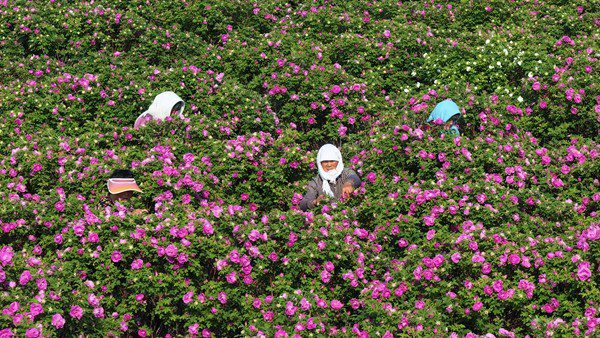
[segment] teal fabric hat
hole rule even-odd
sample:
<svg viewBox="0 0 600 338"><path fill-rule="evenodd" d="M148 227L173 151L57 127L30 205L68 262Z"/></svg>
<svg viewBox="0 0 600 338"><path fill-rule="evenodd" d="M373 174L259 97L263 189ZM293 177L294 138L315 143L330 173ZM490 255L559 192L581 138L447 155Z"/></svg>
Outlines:
<svg viewBox="0 0 600 338"><path fill-rule="evenodd" d="M450 99L447 99L437 104L429 116L426 122L431 122L439 118L445 123L451 118L455 115L461 115L458 105Z"/></svg>

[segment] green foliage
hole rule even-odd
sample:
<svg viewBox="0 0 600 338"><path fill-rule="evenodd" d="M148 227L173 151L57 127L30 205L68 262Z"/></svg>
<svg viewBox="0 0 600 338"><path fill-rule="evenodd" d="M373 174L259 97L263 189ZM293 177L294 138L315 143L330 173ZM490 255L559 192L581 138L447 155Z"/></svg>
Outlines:
<svg viewBox="0 0 600 338"><path fill-rule="evenodd" d="M45 336L308 336L312 335L431 336L473 335L562 336L596 335L600 300L597 276L600 253L598 215L600 177L597 74L597 8L565 1L447 1L305 2L163 1L26 2L0 3L0 112L0 309L0 335L35 336L37 329ZM296 205L309 180L316 176L315 153L326 142L341 147L345 167L354 169L363 181L350 198L301 212ZM152 121L137 130L132 124L159 92L173 90L187 103L182 118ZM119 204L103 205L109 173L118 168L132 169L143 192ZM453 137L424 122L436 103L450 97L461 107L460 137Z"/></svg>

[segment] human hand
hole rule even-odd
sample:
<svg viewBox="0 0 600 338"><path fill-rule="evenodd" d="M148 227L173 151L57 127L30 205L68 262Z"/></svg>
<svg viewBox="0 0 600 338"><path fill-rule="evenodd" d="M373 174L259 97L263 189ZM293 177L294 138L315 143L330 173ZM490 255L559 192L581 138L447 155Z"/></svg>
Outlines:
<svg viewBox="0 0 600 338"><path fill-rule="evenodd" d="M147 213L147 210L143 209L135 209L132 213L132 215L136 216L141 215Z"/></svg>
<svg viewBox="0 0 600 338"><path fill-rule="evenodd" d="M322 202L325 197L325 196L321 194L322 195L318 195L318 196L313 202L313 207L318 205Z"/></svg>
<svg viewBox="0 0 600 338"><path fill-rule="evenodd" d="M345 184L342 189L342 198L345 199L349 197L351 197L350 196L354 190L354 188L351 182L349 182Z"/></svg>

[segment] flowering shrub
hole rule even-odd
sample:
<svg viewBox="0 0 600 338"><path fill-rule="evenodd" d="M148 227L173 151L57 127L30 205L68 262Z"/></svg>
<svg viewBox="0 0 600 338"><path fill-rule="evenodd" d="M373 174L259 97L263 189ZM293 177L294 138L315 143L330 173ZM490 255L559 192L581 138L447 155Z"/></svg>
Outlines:
<svg viewBox="0 0 600 338"><path fill-rule="evenodd" d="M351 1L344 4L280 2L155 2L48 2L0 1L0 77L0 129L0 310L0 336L306 336L310 335L369 336L595 336L600 322L600 258L598 208L600 201L600 100L597 91L597 10L590 5L520 1L463 2L459 4L385 1L371 2ZM347 167L354 168L364 181L349 200L302 212L297 208L307 183L316 173L316 149L328 141L340 146ZM164 90L175 90L186 102L185 118L151 123L138 131L132 128L135 118ZM143 192L123 204L103 208L98 201L106 194L106 179L117 167L133 169ZM461 137L452 137L422 126L434 104L450 96L462 108ZM148 209L147 214L133 215L131 209Z"/></svg>

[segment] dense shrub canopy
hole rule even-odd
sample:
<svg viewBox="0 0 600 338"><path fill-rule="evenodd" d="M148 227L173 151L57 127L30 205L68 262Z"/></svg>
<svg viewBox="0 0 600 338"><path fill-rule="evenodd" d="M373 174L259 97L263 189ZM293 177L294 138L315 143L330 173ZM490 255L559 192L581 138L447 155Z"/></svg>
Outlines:
<svg viewBox="0 0 600 338"><path fill-rule="evenodd" d="M600 199L600 97L598 91L598 5L569 1L289 1L6 1L0 1L0 291L0 336L307 336L311 335L368 336L547 336L597 335L600 322L600 223L597 216ZM364 182L351 199L302 212L297 206L308 181L316 175L315 152L326 142L340 146L346 166L355 169ZM158 93L172 89L186 101L185 118L153 123L136 131L131 126ZM133 170L143 191L129 201L106 208L100 206L110 172L121 167ZM463 109L458 138L422 126L436 103L450 97ZM132 208L147 208L148 214L132 215Z"/></svg>

